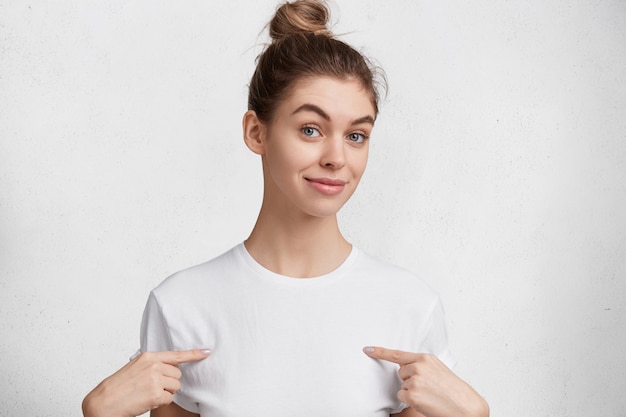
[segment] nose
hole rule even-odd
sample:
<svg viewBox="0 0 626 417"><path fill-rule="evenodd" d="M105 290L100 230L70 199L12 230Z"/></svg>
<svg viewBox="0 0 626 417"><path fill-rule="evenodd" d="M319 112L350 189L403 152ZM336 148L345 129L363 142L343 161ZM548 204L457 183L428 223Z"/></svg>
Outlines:
<svg viewBox="0 0 626 417"><path fill-rule="evenodd" d="M324 147L322 156L319 164L327 168L338 169L342 168L345 164L345 154L344 143L341 138L336 138L332 137L327 139L324 143Z"/></svg>

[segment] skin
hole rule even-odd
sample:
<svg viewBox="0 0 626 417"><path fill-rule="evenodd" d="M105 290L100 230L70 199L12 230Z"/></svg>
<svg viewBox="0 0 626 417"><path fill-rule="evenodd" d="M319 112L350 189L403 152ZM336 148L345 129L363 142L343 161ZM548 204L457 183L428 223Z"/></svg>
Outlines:
<svg viewBox="0 0 626 417"><path fill-rule="evenodd" d="M351 246L340 233L336 214L355 191L367 164L370 135L374 124L375 112L368 93L356 81L342 81L331 78L320 77L301 81L292 88L292 92L278 106L270 123L265 124L258 119L253 111L248 111L243 118L244 141L251 150L261 156L264 182L264 196L257 222L245 244L248 251L263 266L282 275L305 278L325 274L340 265L351 251ZM345 183L336 194L328 195L320 191L320 180L338 180Z"/></svg>
<svg viewBox="0 0 626 417"><path fill-rule="evenodd" d="M173 395L180 387L179 381L181 373L177 366L182 363L203 360L211 354L209 350L196 350L144 353L140 354L115 373L104 380L87 395L82 403L83 415L87 417L133 417L172 402Z"/></svg>
<svg viewBox="0 0 626 417"><path fill-rule="evenodd" d="M407 352L379 347L366 347L363 352L374 359L387 361L399 365L398 374L403 383L397 395L398 399L411 407L398 414L402 416L450 417L455 416L489 416L489 408L486 402L472 387L457 376L435 356L428 354Z"/></svg>
<svg viewBox="0 0 626 417"><path fill-rule="evenodd" d="M351 246L341 234L337 221L337 213L353 194L364 172L367 162L370 136L376 116L370 95L357 81L318 77L300 80L293 86L290 93L278 106L270 122L264 124L253 111L246 112L243 119L244 140L249 149L261 157L264 182L264 196L258 219L245 245L251 256L267 269L296 279L320 276L337 268L351 252ZM108 417L127 417L152 409L151 417L186 417L197 416L172 403L172 396L179 386L180 371L174 371L179 360L201 360L207 357L185 356L172 359L172 351L140 356L103 382L84 400L85 417L99 416L96 410L105 410ZM396 351L379 347L363 349L373 359L393 362L399 365L398 374L404 382L397 398L411 406L395 416L431 417L488 416L489 412L484 400L469 386L432 355ZM121 401L115 409L100 408L117 402Z"/></svg>

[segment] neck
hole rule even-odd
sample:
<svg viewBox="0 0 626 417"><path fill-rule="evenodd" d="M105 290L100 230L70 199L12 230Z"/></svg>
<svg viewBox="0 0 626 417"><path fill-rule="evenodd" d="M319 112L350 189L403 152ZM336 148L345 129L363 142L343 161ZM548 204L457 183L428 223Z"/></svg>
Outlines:
<svg viewBox="0 0 626 417"><path fill-rule="evenodd" d="M339 230L336 215L325 217L314 217L301 212L288 214L279 210L269 209L264 201L255 226L245 244L246 248L253 258L267 269L286 276L304 278L319 276L330 272L338 267L344 261L351 251L351 246L344 238Z"/></svg>

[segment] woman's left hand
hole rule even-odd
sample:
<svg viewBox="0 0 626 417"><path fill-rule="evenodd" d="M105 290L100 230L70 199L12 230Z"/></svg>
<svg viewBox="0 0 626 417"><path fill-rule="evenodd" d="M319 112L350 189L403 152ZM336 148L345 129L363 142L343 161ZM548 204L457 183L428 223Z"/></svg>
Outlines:
<svg viewBox="0 0 626 417"><path fill-rule="evenodd" d="M400 390L397 395L400 401L410 406L417 411L427 417L454 417L458 416L473 417L489 417L489 408L485 400L468 384L457 376L434 355L408 352L377 347L365 347L364 352L370 357L395 363L399 365L398 375L403 382Z"/></svg>

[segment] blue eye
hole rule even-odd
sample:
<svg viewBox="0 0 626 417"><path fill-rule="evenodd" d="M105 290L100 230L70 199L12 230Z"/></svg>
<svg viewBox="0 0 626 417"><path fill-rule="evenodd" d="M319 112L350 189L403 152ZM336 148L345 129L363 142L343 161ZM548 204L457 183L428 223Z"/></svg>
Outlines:
<svg viewBox="0 0 626 417"><path fill-rule="evenodd" d="M364 142L367 137L367 136L361 133L354 132L356 133L351 133L348 137L349 140L356 143L360 143Z"/></svg>
<svg viewBox="0 0 626 417"><path fill-rule="evenodd" d="M308 137L315 137L320 136L319 130L317 128L309 126L306 126L301 129L301 130L304 135Z"/></svg>

